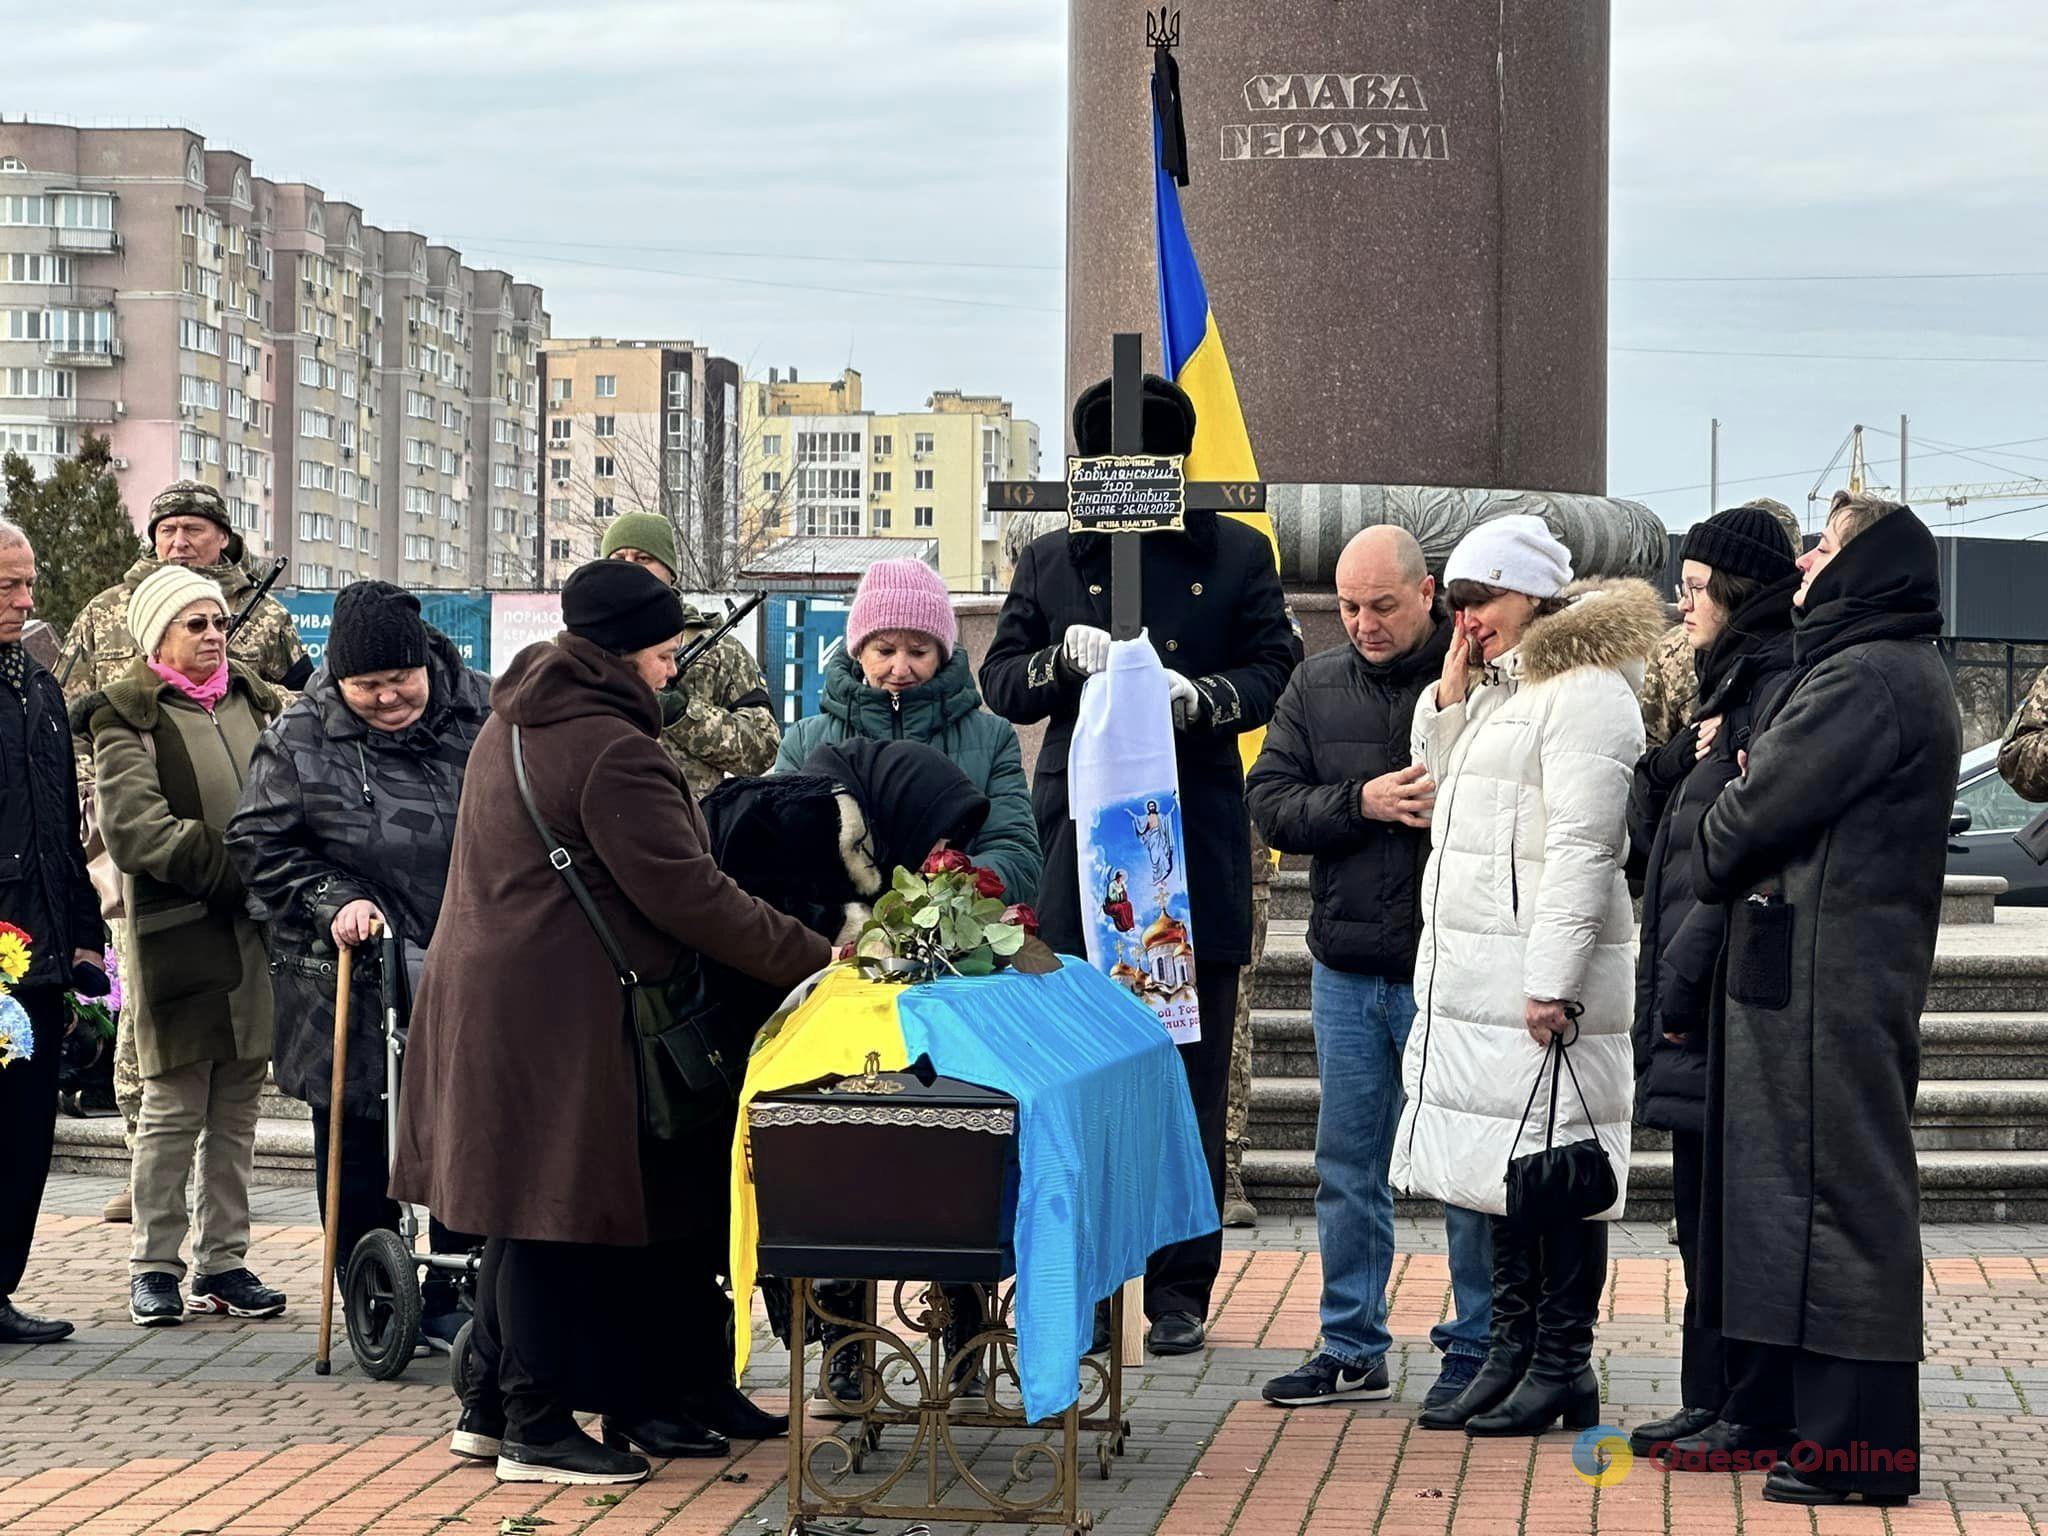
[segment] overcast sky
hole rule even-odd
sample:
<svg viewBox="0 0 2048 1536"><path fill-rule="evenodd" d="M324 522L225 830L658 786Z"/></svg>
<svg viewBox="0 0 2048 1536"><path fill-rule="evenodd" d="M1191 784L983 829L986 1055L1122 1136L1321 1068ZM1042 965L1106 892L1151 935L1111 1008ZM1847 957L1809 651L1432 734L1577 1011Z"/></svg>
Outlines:
<svg viewBox="0 0 2048 1536"><path fill-rule="evenodd" d="M372 223L415 228L544 285L557 334L687 335L760 370L793 365L806 378L861 368L871 408L914 409L938 387L1004 393L1055 442L1061 413L1065 14L1064 0L686 0L534 6L454 0L313 7L204 2L17 7L7 34L7 113L85 122L177 121L252 156L261 175L310 181L365 208ZM1704 8L1619 0L1614 7L1610 491L1642 497L1675 526L1706 513L1708 419L1722 419L1723 504L1762 493L1802 506L1817 473L1858 419L1892 479L1898 414L1911 414L1913 485L2048 475L2048 276L1677 283L1644 279L2048 272L2048 7L2039 0L1949 0L1938 6L1820 0L1719 0ZM1923 508L1933 520L1987 518L1974 533L2048 533L2048 510L2030 499ZM1700 352L1833 354L1840 357L1701 356Z"/></svg>

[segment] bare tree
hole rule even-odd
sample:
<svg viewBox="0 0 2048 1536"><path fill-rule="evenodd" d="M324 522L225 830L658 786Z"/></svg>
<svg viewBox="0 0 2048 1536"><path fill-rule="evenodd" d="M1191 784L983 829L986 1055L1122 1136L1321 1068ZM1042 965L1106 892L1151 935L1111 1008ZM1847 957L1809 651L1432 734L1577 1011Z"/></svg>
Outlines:
<svg viewBox="0 0 2048 1536"><path fill-rule="evenodd" d="M665 441L657 415L618 416L611 436L593 439L587 452L573 452L558 442L544 459L568 457L572 466L568 481L552 479L552 462L544 462L545 540L568 537L597 546L614 516L648 512L665 518L674 531L682 566L676 584L687 591L719 591L729 588L748 562L779 534L792 491L785 483L764 490L759 473L748 474L757 461L759 430L744 434L735 426L725 451L713 453L702 440L703 418L693 416L689 443ZM566 502L566 513L551 510Z"/></svg>

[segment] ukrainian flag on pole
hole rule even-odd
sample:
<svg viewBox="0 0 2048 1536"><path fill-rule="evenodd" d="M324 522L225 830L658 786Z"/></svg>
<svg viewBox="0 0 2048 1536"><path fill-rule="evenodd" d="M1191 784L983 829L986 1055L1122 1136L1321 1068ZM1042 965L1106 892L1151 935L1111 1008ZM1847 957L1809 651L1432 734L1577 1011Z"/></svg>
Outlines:
<svg viewBox="0 0 2048 1536"><path fill-rule="evenodd" d="M1185 136L1180 111L1177 67L1168 48L1156 49L1152 89L1155 166L1155 216L1162 344L1166 373L1189 395L1197 414L1196 435L1184 469L1190 480L1255 481L1260 478L1223 342L1183 220L1177 189L1187 181ZM1272 549L1277 569L1280 555L1270 515L1265 512L1225 513L1262 533ZM1265 733L1261 728L1239 736L1241 760L1248 772L1262 746Z"/></svg>

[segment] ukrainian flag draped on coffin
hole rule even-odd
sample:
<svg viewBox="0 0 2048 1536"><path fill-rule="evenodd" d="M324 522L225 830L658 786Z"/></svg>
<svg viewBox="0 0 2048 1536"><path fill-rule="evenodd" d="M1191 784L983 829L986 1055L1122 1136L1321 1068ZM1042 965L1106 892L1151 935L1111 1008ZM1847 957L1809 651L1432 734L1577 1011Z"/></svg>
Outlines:
<svg viewBox="0 0 2048 1536"><path fill-rule="evenodd" d="M1177 68L1167 48L1156 50L1152 87L1156 238L1162 347L1166 372L1190 397L1197 414L1196 434L1184 468L1190 480L1257 481L1259 474L1222 339L1186 229L1177 189L1186 183L1186 146L1180 111ZM1279 554L1270 515L1264 512L1226 513L1265 535L1278 567ZM1240 756L1247 771L1256 759L1266 734L1262 728L1239 736Z"/></svg>

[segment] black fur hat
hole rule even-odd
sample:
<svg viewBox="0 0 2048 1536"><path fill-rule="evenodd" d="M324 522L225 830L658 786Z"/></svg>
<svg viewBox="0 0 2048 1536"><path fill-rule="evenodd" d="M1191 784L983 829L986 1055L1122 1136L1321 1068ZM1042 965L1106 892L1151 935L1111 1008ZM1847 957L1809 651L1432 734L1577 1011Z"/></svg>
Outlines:
<svg viewBox="0 0 2048 1536"><path fill-rule="evenodd" d="M1186 455L1193 445L1197 417L1192 400L1178 385L1162 377L1148 374L1144 377L1141 410L1141 452L1160 455ZM1105 379L1085 389L1075 402L1072 424L1077 453L1086 457L1111 453L1111 380Z"/></svg>

